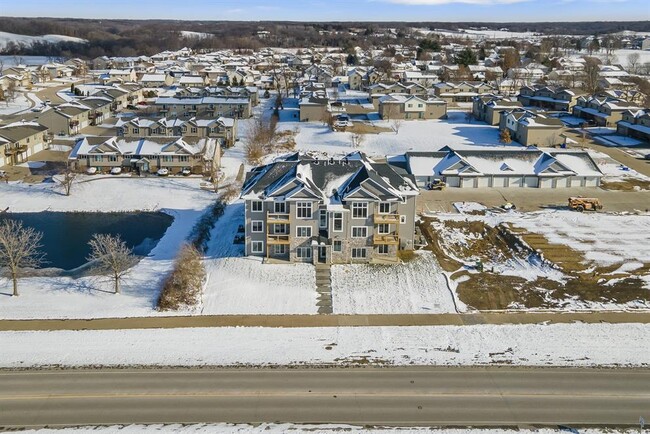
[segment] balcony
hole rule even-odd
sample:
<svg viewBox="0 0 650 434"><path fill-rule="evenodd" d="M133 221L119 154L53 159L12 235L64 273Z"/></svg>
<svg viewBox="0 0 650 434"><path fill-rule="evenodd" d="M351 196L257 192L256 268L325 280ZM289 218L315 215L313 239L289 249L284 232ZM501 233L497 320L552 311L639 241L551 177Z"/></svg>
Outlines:
<svg viewBox="0 0 650 434"><path fill-rule="evenodd" d="M289 224L290 222L290 215L287 213L275 213L267 212L267 224Z"/></svg>
<svg viewBox="0 0 650 434"><path fill-rule="evenodd" d="M27 146L25 145L21 145L19 146L13 146L9 147L9 146L6 147L4 152L6 156L16 155L17 154L25 152L27 150Z"/></svg>
<svg viewBox="0 0 650 434"><path fill-rule="evenodd" d="M398 214L374 214L374 223L377 224L399 224L400 219L400 215Z"/></svg>
<svg viewBox="0 0 650 434"><path fill-rule="evenodd" d="M274 234L270 235L267 235L267 244L272 245L280 244L284 244L286 245L290 244L290 235L288 234Z"/></svg>
<svg viewBox="0 0 650 434"><path fill-rule="evenodd" d="M398 245L399 243L399 238L397 235L391 234L387 234L379 235L381 234L377 234L373 235L373 244L376 245Z"/></svg>

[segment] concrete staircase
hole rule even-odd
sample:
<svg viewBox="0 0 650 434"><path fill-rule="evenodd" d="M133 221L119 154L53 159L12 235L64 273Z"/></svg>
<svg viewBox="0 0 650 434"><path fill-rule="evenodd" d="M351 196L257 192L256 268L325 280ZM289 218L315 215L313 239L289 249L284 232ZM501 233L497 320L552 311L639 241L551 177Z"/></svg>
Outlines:
<svg viewBox="0 0 650 434"><path fill-rule="evenodd" d="M316 282L316 288L318 295L317 308L318 306L318 314L333 314L332 304L331 283L331 268L329 264L315 264Z"/></svg>

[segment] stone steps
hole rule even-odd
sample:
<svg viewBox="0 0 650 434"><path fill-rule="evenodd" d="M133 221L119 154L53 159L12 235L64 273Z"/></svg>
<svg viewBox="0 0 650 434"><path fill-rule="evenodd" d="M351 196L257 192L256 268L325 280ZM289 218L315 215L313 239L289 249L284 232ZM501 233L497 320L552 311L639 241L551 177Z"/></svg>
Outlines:
<svg viewBox="0 0 650 434"><path fill-rule="evenodd" d="M331 287L331 269L329 265L325 264L315 264L316 290L318 295L317 300L318 314L333 314Z"/></svg>

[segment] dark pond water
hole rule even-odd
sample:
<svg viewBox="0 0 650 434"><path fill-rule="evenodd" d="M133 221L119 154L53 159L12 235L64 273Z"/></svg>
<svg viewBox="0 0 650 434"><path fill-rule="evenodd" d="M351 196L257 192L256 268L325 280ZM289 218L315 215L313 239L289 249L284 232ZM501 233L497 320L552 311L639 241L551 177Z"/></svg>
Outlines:
<svg viewBox="0 0 650 434"><path fill-rule="evenodd" d="M161 212L111 213L84 212L80 213L52 212L41 212L37 213L16 213L0 214L0 219L10 219L21 220L24 226L32 227L43 234L42 243L42 251L46 254L44 267L52 267L70 270L85 264L90 251L88 243L93 234L99 233L103 234L120 235L129 247L133 248L136 255L147 255L156 245L173 221L173 217Z"/></svg>

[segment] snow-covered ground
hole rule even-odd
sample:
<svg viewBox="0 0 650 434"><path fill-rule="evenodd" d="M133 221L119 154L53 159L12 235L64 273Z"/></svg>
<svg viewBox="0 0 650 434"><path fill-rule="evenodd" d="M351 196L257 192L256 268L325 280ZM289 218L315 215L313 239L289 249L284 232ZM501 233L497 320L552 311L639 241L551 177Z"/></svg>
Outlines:
<svg viewBox="0 0 650 434"><path fill-rule="evenodd" d="M602 180L611 182L624 180L627 178L633 178L643 180L650 180L650 178L622 164L606 154L593 150L589 150L588 152L600 170L605 176Z"/></svg>
<svg viewBox="0 0 650 434"><path fill-rule="evenodd" d="M243 202L236 202L226 208L224 215L217 223L212 233L212 242L207 253L206 268L208 278L204 293L201 314L315 314L317 310L315 274L313 266L308 264L263 264L260 258L243 256L243 244L233 244L233 240L237 233L238 226L243 224L244 214Z"/></svg>
<svg viewBox="0 0 650 434"><path fill-rule="evenodd" d="M452 429L425 427L380 427L372 428L349 425L338 425L329 424L309 425L287 424L269 424L265 423L257 425L235 424L227 424L207 424L185 425L176 424L168 425L121 425L101 427L94 426L57 429L46 428L35 430L25 430L20 432L27 434L57 434L62 433L85 434L130 434L146 432L170 432L202 434L214 433L219 434L225 433L240 434L274 434L297 433L322 434L338 434L342 433L359 434L419 434L423 433L442 434L556 434L558 429L501 429L497 428L485 429L468 428L458 429ZM628 432L632 434L632 430L592 429L580 429L581 434L622 434Z"/></svg>
<svg viewBox="0 0 650 434"><path fill-rule="evenodd" d="M11 115L28 109L31 107L32 103L25 94L19 93L13 101L0 101L0 115Z"/></svg>
<svg viewBox="0 0 650 434"><path fill-rule="evenodd" d="M82 177L86 181L74 185L71 197L64 196L54 184L41 184L33 185L18 183L0 184L0 209L8 208L12 212L67 211L98 211L102 212L160 210L174 216L174 221L156 247L131 272L125 282L122 295L110 294L110 283L100 281L96 278L42 277L24 278L20 280L21 297L7 297L9 281L0 277L0 318L76 318L142 316L156 314L154 307L159 291L160 281L170 269L177 249L186 238L200 215L215 199L214 194L199 189L199 179L148 178L144 179L135 179L128 177Z"/></svg>
<svg viewBox="0 0 650 434"><path fill-rule="evenodd" d="M4 49L8 43L12 42L18 45L30 46L36 42L56 43L61 42L68 42L85 43L87 40L79 38L62 35L53 34L38 36L32 36L16 34L5 32L0 32L0 50Z"/></svg>
<svg viewBox="0 0 650 434"><path fill-rule="evenodd" d="M333 154L347 153L360 150L370 155L390 155L399 154L409 151L435 151L447 145L451 145L457 147L472 147L466 145L487 146L503 145L499 142L498 128L480 122L466 123L465 118L465 112L449 111L447 120L416 120L403 122L397 134L390 132L375 134L366 134L359 148L353 148L351 141L352 132L334 132L321 122L282 122L278 124L280 130L288 130L299 129L296 138L297 150L316 150ZM373 124L390 128L388 121L377 121ZM522 146L513 141L512 146Z"/></svg>
<svg viewBox="0 0 650 434"><path fill-rule="evenodd" d="M125 366L134 365L171 366L246 365L352 364L356 362L392 365L490 365L497 364L539 366L650 366L650 357L644 349L650 340L650 324L587 324L576 323L545 325L484 325L462 326L302 328L210 328L84 331L0 332L0 367L20 368L47 366Z"/></svg>
<svg viewBox="0 0 650 434"><path fill-rule="evenodd" d="M447 287L440 266L431 252L422 251L416 253L415 258L402 264L380 265L353 264L332 266L332 305L335 313L346 314L433 313L455 312L452 296Z"/></svg>

